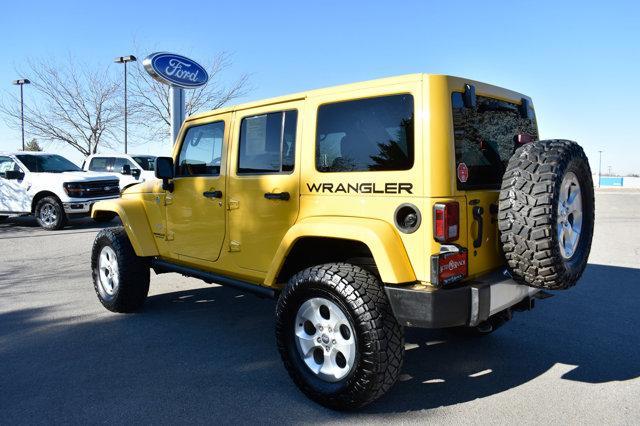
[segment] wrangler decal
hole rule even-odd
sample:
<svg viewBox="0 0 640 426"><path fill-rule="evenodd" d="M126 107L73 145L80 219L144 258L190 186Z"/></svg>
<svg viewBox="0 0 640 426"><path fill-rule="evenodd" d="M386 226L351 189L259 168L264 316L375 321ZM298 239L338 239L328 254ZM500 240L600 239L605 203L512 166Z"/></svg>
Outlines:
<svg viewBox="0 0 640 426"><path fill-rule="evenodd" d="M359 183L355 184L349 183L339 183L336 185L332 183L306 183L309 192L326 193L343 193L348 194L352 193L369 194L401 194L403 193L412 194L413 185L410 183L401 183L392 182L381 184L371 183Z"/></svg>

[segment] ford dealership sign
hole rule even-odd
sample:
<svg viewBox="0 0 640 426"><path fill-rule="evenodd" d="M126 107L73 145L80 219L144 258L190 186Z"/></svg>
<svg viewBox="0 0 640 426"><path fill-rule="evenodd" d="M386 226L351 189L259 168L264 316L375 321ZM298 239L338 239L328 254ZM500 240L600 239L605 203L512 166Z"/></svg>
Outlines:
<svg viewBox="0 0 640 426"><path fill-rule="evenodd" d="M155 79L165 84L185 88L194 88L202 86L206 84L208 80L208 75L205 69L201 65L190 59L180 55L164 52L157 52L150 55L144 59L143 64L147 72Z"/></svg>

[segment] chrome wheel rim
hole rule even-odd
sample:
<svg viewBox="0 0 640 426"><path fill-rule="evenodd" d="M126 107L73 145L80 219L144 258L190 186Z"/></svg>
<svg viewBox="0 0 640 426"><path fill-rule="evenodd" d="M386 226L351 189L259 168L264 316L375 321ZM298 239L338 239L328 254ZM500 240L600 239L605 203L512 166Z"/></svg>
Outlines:
<svg viewBox="0 0 640 426"><path fill-rule="evenodd" d="M346 315L340 307L326 298L318 297L305 301L298 310L294 330L298 352L307 367L318 377L329 382L337 382L347 376L354 366L356 355L356 337L352 326Z"/></svg>
<svg viewBox="0 0 640 426"><path fill-rule="evenodd" d="M119 272L117 258L113 249L109 245L102 248L98 261L99 275L99 280L101 292L103 295L112 296L116 293L119 285Z"/></svg>
<svg viewBox="0 0 640 426"><path fill-rule="evenodd" d="M50 226L56 223L58 215L57 214L56 208L53 204L47 203L42 206L39 213L39 218L41 222L48 226Z"/></svg>
<svg viewBox="0 0 640 426"><path fill-rule="evenodd" d="M561 184L557 210L557 236L561 255L566 259L570 259L575 253L579 242L582 225L583 215L581 189L577 176L572 172L568 172L564 177Z"/></svg>

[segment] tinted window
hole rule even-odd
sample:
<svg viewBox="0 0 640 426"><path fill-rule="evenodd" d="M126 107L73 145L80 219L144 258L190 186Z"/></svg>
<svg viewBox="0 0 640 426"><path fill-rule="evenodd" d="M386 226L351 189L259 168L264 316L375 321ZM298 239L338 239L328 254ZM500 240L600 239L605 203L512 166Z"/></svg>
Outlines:
<svg viewBox="0 0 640 426"><path fill-rule="evenodd" d="M411 169L414 161L414 108L412 95L404 94L321 105L318 110L316 144L316 169L322 172L376 171Z"/></svg>
<svg viewBox="0 0 640 426"><path fill-rule="evenodd" d="M120 173L124 165L129 165L129 166L132 170L135 169L139 169L139 168L126 158L115 158L114 161L112 171Z"/></svg>
<svg viewBox="0 0 640 426"><path fill-rule="evenodd" d="M89 165L89 169L90 171L94 171L101 172L108 171L108 167L109 161L112 159L105 157L97 157L92 159Z"/></svg>
<svg viewBox="0 0 640 426"><path fill-rule="evenodd" d="M152 156L134 156L133 159L143 170L148 171L154 171L155 169L155 161L156 157Z"/></svg>
<svg viewBox="0 0 640 426"><path fill-rule="evenodd" d="M508 161L517 147L517 135L522 134L528 134L536 141L538 137L535 118L523 118L519 112L518 105L511 103L477 95L477 108L465 108L462 93L453 92L452 97L452 106L456 161L456 168L461 163L465 164L469 170L467 182L458 181L458 189L487 188L499 188Z"/></svg>
<svg viewBox="0 0 640 426"><path fill-rule="evenodd" d="M15 156L32 172L47 172L56 173L68 171L80 171L80 168L68 160L61 156L53 154L51 155L35 155L22 154Z"/></svg>
<svg viewBox="0 0 640 426"><path fill-rule="evenodd" d="M190 127L185 136L178 159L177 166L177 176L214 175L218 175L220 171L222 148L224 136L224 122L220 121L203 125Z"/></svg>
<svg viewBox="0 0 640 426"><path fill-rule="evenodd" d="M297 121L297 110L283 111L243 118L241 125L238 166L238 174L272 173L289 172L294 170L295 154L295 144Z"/></svg>

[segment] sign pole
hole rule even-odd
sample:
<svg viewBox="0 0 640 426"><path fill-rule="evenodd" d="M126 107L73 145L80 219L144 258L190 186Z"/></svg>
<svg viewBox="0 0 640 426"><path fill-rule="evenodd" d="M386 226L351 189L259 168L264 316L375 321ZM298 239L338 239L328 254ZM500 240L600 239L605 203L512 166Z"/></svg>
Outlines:
<svg viewBox="0 0 640 426"><path fill-rule="evenodd" d="M185 100L184 89L171 84L169 91L170 96L169 97L171 124L171 143L173 144L177 142L178 135L181 126L185 118Z"/></svg>

